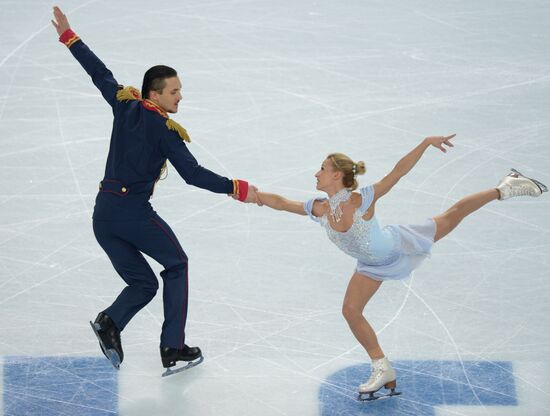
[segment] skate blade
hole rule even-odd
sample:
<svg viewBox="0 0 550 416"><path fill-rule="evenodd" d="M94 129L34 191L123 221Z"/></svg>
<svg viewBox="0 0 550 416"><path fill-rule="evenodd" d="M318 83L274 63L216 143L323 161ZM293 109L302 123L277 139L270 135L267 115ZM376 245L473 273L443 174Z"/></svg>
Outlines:
<svg viewBox="0 0 550 416"><path fill-rule="evenodd" d="M115 369L119 370L121 362L120 358L118 354L114 349L110 349L106 348L98 332L101 328L99 324L93 323L90 320L89 322L91 326L103 352L106 357L111 363Z"/></svg>
<svg viewBox="0 0 550 416"><path fill-rule="evenodd" d="M358 398L359 401L373 401L381 399L385 399L389 398L393 396L397 396L402 394L402 392L398 392L394 390L393 389L390 393L374 394L377 392L365 393L359 393Z"/></svg>
<svg viewBox="0 0 550 416"><path fill-rule="evenodd" d="M203 362L204 358L202 355L200 358L194 361L189 362L181 367L175 369L171 368L167 368L165 372L162 375L162 377L166 377L185 371L190 369L198 365Z"/></svg>
<svg viewBox="0 0 550 416"><path fill-rule="evenodd" d="M525 177L535 183L539 188L541 192L541 193L548 192L548 190L547 186L539 181L532 178L528 178L515 169L511 167L511 171L516 174L522 177Z"/></svg>
<svg viewBox="0 0 550 416"><path fill-rule="evenodd" d="M547 186L540 182L536 180L532 179L531 179L539 188L541 191L541 193L547 192L548 190Z"/></svg>

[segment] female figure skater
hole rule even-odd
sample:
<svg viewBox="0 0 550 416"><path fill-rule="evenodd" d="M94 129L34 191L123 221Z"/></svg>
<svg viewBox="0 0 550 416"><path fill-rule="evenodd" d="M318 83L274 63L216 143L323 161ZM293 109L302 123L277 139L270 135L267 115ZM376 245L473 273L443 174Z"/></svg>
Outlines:
<svg viewBox="0 0 550 416"><path fill-rule="evenodd" d="M373 394L383 387L392 391L387 395L395 395L396 374L378 342L376 334L363 315L363 310L383 281L407 278L429 253L433 244L448 234L467 216L491 201L525 195L536 197L547 191L546 186L535 180L525 177L513 169L497 186L465 197L444 212L417 225L390 225L380 228L375 215L375 206L377 201L391 190L396 183L413 168L428 147L433 146L446 153L446 146L451 147L454 135L427 137L415 148L398 162L390 173L378 182L354 192L357 187L356 175L365 173L365 162L355 162L342 153L331 153L323 162L321 168L315 175L317 179L317 189L326 193L328 198L315 198L304 203L289 200L277 194L258 192L258 205L266 205L274 209L309 216L324 227L330 240L343 251L358 260L356 269L349 282L343 303L343 314L352 332L372 360L372 372L369 380L359 386L359 398L369 400L381 397Z"/></svg>

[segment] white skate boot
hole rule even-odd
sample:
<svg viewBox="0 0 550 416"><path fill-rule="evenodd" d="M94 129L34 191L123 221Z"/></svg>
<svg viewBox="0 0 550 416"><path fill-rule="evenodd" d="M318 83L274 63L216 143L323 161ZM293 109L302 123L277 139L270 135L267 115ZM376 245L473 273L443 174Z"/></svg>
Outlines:
<svg viewBox="0 0 550 416"><path fill-rule="evenodd" d="M378 399L384 397L388 397L401 394L401 393L395 391L396 385L396 373L389 361L386 357L377 360L373 360L372 365L371 376L367 382L359 386L359 395L358 399L364 401L369 401ZM383 387L390 389L390 393L375 395L375 393Z"/></svg>
<svg viewBox="0 0 550 416"><path fill-rule="evenodd" d="M525 177L521 173L514 169L511 169L511 172L501 180L499 184L496 188L500 194L499 200L504 200L512 197L521 196L529 196L536 197L540 196L543 192L547 192L547 187L540 182L530 178Z"/></svg>

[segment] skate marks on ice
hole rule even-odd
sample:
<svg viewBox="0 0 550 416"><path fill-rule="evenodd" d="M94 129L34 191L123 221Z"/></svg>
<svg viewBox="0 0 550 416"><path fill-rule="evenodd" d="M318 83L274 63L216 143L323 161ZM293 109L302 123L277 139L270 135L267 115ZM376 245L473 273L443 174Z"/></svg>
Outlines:
<svg viewBox="0 0 550 416"><path fill-rule="evenodd" d="M5 415L49 415L110 416L118 414L118 374L103 357L35 357L7 356L4 359L3 374L3 398Z"/></svg>
<svg viewBox="0 0 550 416"><path fill-rule="evenodd" d="M322 416L345 414L382 416L390 414L399 415L435 416L434 406L518 406L512 364L506 361L481 362L473 361L394 361L393 365L397 372L397 389L402 395L371 401L357 401L357 388L370 375L370 365L366 364L346 368L331 375L321 387L319 395ZM390 392L383 389L376 394L381 395Z"/></svg>

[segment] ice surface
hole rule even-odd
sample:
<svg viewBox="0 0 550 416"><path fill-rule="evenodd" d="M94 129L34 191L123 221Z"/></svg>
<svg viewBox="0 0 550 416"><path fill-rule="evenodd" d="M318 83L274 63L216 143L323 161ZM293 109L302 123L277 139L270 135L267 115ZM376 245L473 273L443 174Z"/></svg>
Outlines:
<svg viewBox="0 0 550 416"><path fill-rule="evenodd" d="M288 1L78 1L61 2L74 30L111 69L120 83L140 87L143 72L159 62L177 68L183 85L183 101L175 119L187 128L194 142L189 147L201 164L225 176L247 179L264 190L302 201L316 195L313 175L328 152L341 151L368 164L363 186L381 178L426 135L457 133L454 149L445 155L432 149L376 208L381 223L413 223L440 212L466 194L495 185L511 166L550 185L550 54L550 5L545 1ZM355 262L332 246L319 226L302 217L236 203L232 199L187 186L171 167L168 178L158 186L152 204L172 227L190 259L190 304L187 341L204 349L205 363L186 373L163 380L158 349L163 304L158 296L129 324L123 334L125 357L114 394L119 415L317 415L327 407L320 394L332 374L369 362L341 317L341 301ZM102 179L112 118L109 107L50 27L51 6L46 1L2 1L0 55L0 351L5 360L21 357L81 358L102 356L87 322L113 301L123 284L92 235L91 216L98 182ZM419 368L427 362L485 363L506 362L512 369L517 405L496 406L480 402L457 404L452 392L437 402L437 415L550 415L550 307L548 301L550 286L550 195L489 204L434 247L433 255L409 281L384 284L365 310L389 358ZM52 396L42 402L42 415L73 414L73 407L53 407L57 390L50 389ZM352 382L339 397L340 415L356 406ZM22 398L37 380L31 370ZM13 380L3 370L4 395ZM418 398L418 389L397 399ZM390 414L405 415L397 405Z"/></svg>

